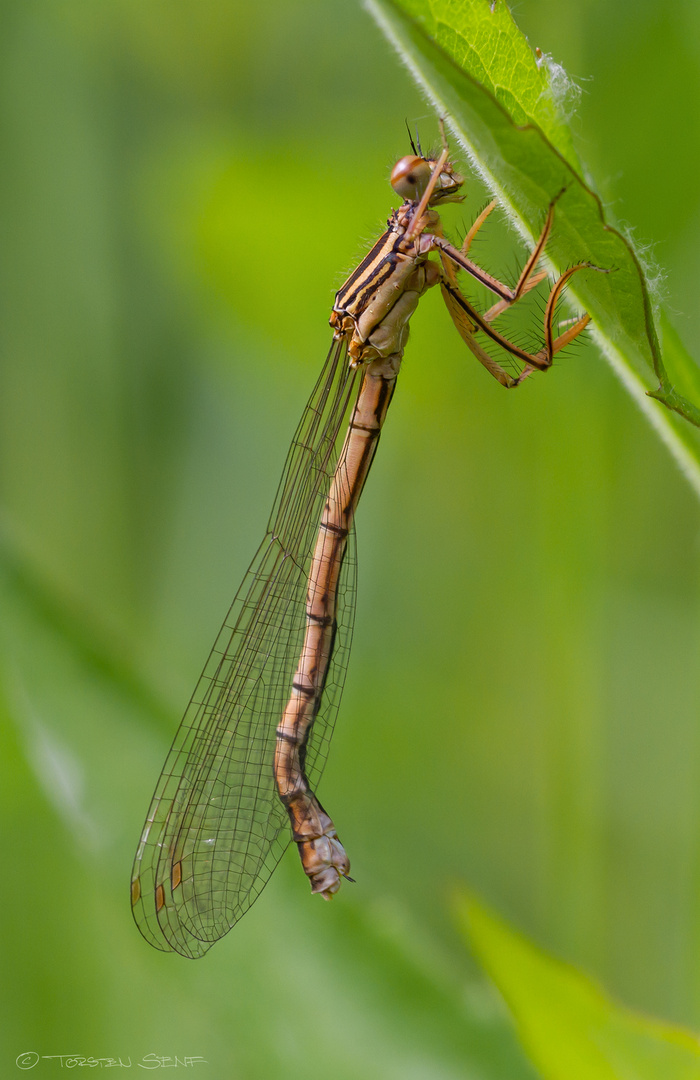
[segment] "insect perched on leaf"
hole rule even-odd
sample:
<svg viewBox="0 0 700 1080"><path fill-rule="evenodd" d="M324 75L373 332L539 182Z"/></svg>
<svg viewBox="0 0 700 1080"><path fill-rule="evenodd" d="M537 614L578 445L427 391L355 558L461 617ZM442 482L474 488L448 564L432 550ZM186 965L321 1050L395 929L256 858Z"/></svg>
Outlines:
<svg viewBox="0 0 700 1080"><path fill-rule="evenodd" d="M294 436L264 538L241 584L181 723L157 785L134 862L131 891L133 913L141 933L154 947L197 958L230 929L260 894L292 837L313 890L328 900L349 877L350 863L333 823L314 793L323 768L342 690L350 647L355 595L354 517L395 387L412 315L426 289L439 284L448 310L461 337L479 361L504 387L515 387L533 372L550 368L554 355L578 336L590 320L588 314L570 322L559 336L554 331L554 309L569 278L590 264L573 265L554 283L545 306L542 348L532 353L511 342L493 326L498 317L547 277L538 267L553 223L556 198L550 203L541 235L512 290L469 259L470 242L496 204L492 202L479 216L458 249L444 237L437 207L460 200L463 181L450 162L443 131L443 149L438 156L424 155L411 139L412 153L396 163L391 175L392 188L405 201L390 216L386 230L337 293L330 321L334 333L330 351ZM493 294L496 302L483 314L462 294L456 272L463 271ZM493 342L523 366L514 376L488 354Z"/></svg>

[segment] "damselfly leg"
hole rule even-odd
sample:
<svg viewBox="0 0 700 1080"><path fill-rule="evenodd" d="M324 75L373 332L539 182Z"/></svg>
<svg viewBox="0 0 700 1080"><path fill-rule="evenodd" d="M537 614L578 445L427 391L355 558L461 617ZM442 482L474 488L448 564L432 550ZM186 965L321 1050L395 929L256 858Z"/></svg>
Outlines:
<svg viewBox="0 0 700 1080"><path fill-rule="evenodd" d="M550 367L556 353L572 342L584 330L591 318L587 314L574 321L563 334L555 337L553 329L556 306L566 285L575 272L585 269L600 270L588 263L580 263L563 273L551 289L544 313L544 347L534 354L522 349L495 329L492 324L524 296L547 278L547 271L537 269L552 228L556 203L565 191L561 190L550 203L542 232L525 264L516 284L512 289L485 272L466 256L478 230L498 203L494 199L478 217L468 232L460 250L441 237L434 237L435 245L440 255L442 270L441 286L444 301L460 335L475 356L504 387L512 388L518 385L535 370L543 371ZM457 281L457 269L465 272L501 298L482 315L462 292ZM525 367L515 378L487 353L476 335L480 332L513 357L522 361Z"/></svg>

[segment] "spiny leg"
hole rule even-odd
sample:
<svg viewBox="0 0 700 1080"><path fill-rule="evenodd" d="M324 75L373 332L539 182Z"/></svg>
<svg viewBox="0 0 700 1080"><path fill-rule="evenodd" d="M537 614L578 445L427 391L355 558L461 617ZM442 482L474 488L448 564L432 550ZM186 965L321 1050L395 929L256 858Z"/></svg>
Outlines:
<svg viewBox="0 0 700 1080"><path fill-rule="evenodd" d="M489 312L490 320L495 318L543 280L547 276L545 270L535 274L536 267L542 255L551 231L556 203L566 189L564 187L550 203L542 232L521 273L515 288L510 288L484 270L466 256L476 233L497 204L495 199L482 211L470 229L460 250L456 248L445 237L436 234L431 237L431 246L439 251L444 272L452 285L457 287L456 272L455 268L464 270L498 296L500 300Z"/></svg>
<svg viewBox="0 0 700 1080"><path fill-rule="evenodd" d="M444 273L441 283L443 298L460 335L476 357L502 385L508 388L516 386L535 370L545 370L550 367L555 354L575 339L591 319L587 314L578 319L562 334L553 338L553 322L555 307L563 289L573 274L582 269L591 269L601 272L608 272L588 263L581 263L567 270L558 280L552 289L546 306L544 318L545 346L538 353L532 354L516 345L502 335L491 325L490 312L482 316ZM523 361L525 367L516 379L485 352L475 336L480 330L511 355Z"/></svg>
<svg viewBox="0 0 700 1080"><path fill-rule="evenodd" d="M521 296L539 284L547 275L545 270L519 283L512 300L500 300L492 309L494 318L505 310ZM488 217L498 205L498 200L494 199L480 212L468 231L460 248L461 255L466 257L470 249L473 239ZM443 269L453 285L457 287L457 268L454 262L440 251L441 259ZM508 288L496 279L492 278L479 268L479 276L481 281L493 290L493 284L497 284L500 289L504 291Z"/></svg>
<svg viewBox="0 0 700 1080"><path fill-rule="evenodd" d="M471 226L466 235L460 249L462 255L467 256L472 242L478 231L482 226L488 217L498 205L498 199L493 199L479 214Z"/></svg>
<svg viewBox="0 0 700 1080"><path fill-rule="evenodd" d="M503 386L510 387L517 385L535 370L544 370L550 366L555 354L575 339L590 321L588 314L571 321L565 332L554 339L553 323L556 304L565 285L577 270L584 268L601 269L584 262L572 267L559 278L550 292L544 315L545 346L537 354L528 354L493 329L491 323L546 277L546 271L535 272L551 231L556 203L567 189L563 187L550 203L542 232L521 273L514 289L509 289L466 258L473 239L497 204L497 200L492 200L480 213L466 235L459 253L442 237L434 237L434 246L439 250L442 267L442 293L451 316L462 338L477 358ZM483 315L479 314L463 295L457 283L457 269L465 269L502 298ZM481 330L508 352L525 363L523 370L516 379L487 354L474 337Z"/></svg>
<svg viewBox="0 0 700 1080"><path fill-rule="evenodd" d="M553 337L553 322L556 305L564 288L572 276L581 269L591 269L603 273L609 273L606 269L596 267L589 263L583 262L572 267L563 273L552 288L547 303L544 316L545 346L536 356L540 359L544 359L550 367L554 354L573 341L582 331L591 319L587 313L570 325L566 331L555 339Z"/></svg>
<svg viewBox="0 0 700 1080"><path fill-rule="evenodd" d="M574 273L581 269L593 269L599 272L609 272L587 263L579 263L561 275L550 292L544 315L545 347L536 354L536 359L545 363L546 367L551 366L554 355L573 341L583 331L590 321L590 316L586 313L581 317L568 320L568 328L554 339L553 332L553 323L556 306L564 288ZM499 303L484 314L484 322L488 324L508 306ZM516 386L535 370L543 370L529 361L516 380Z"/></svg>
<svg viewBox="0 0 700 1080"><path fill-rule="evenodd" d="M506 388L513 388L521 380L515 378L487 353L475 336L481 328L512 354L515 347L498 333L492 330L464 296L456 285L451 284L446 275L441 280L441 291L448 310L458 332L469 349L497 381ZM520 356L526 366L530 366L530 355Z"/></svg>

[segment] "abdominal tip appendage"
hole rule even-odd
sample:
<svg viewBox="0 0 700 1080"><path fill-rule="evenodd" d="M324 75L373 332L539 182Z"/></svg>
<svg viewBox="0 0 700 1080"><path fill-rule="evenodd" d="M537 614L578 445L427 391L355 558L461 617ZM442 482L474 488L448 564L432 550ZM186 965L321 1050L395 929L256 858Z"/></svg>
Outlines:
<svg viewBox="0 0 700 1080"><path fill-rule="evenodd" d="M328 866L314 876L311 880L312 893L321 895L325 899L331 899L334 894L340 889L341 882L337 871L333 866Z"/></svg>

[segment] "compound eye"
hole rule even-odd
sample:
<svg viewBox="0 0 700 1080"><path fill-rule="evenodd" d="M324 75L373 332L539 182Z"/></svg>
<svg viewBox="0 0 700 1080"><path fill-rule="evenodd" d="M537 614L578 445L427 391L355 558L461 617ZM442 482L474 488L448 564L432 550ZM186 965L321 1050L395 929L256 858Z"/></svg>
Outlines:
<svg viewBox="0 0 700 1080"><path fill-rule="evenodd" d="M420 157L410 155L398 160L392 171L390 181L394 191L405 199L412 200L419 199L425 190L430 179L432 169L426 160Z"/></svg>

